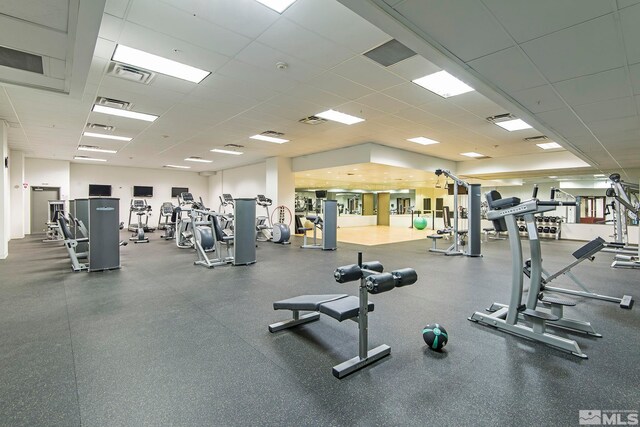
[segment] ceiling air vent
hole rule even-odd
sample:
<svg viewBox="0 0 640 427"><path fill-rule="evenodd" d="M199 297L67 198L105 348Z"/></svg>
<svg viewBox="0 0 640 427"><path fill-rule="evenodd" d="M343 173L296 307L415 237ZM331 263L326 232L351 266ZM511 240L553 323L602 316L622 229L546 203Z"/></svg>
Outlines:
<svg viewBox="0 0 640 427"><path fill-rule="evenodd" d="M265 131L260 134L261 135L271 137L279 138L285 135L284 134L284 133L273 131L268 130L270 131Z"/></svg>
<svg viewBox="0 0 640 427"><path fill-rule="evenodd" d="M541 136L537 136L525 138L523 140L527 142L540 142L547 141L549 138L545 135L539 135Z"/></svg>
<svg viewBox="0 0 640 427"><path fill-rule="evenodd" d="M86 125L88 128L104 130L105 131L112 131L116 128L113 126L106 125L102 124L92 123L87 123L87 125Z"/></svg>
<svg viewBox="0 0 640 427"><path fill-rule="evenodd" d="M126 110L129 110L132 106L130 102L123 101L104 97L98 97L96 101L96 105L102 105L108 107Z"/></svg>
<svg viewBox="0 0 640 427"><path fill-rule="evenodd" d="M300 124L301 123L312 125L316 125L321 124L327 122L327 120L316 116L310 116L299 120Z"/></svg>
<svg viewBox="0 0 640 427"><path fill-rule="evenodd" d="M112 61L107 71L107 75L109 75L131 81L144 84L150 84L154 77L155 77L155 73L127 65L122 64Z"/></svg>
<svg viewBox="0 0 640 427"><path fill-rule="evenodd" d="M43 74L43 68L42 57L40 56L0 46L0 65L16 69Z"/></svg>
<svg viewBox="0 0 640 427"><path fill-rule="evenodd" d="M498 122L511 119L516 119L516 117L509 113L504 113L506 114L494 115L496 116L487 117L487 121L492 122Z"/></svg>
<svg viewBox="0 0 640 427"><path fill-rule="evenodd" d="M416 53L395 39L393 39L379 46L364 53L364 55L383 66L388 67L406 59L416 55Z"/></svg>

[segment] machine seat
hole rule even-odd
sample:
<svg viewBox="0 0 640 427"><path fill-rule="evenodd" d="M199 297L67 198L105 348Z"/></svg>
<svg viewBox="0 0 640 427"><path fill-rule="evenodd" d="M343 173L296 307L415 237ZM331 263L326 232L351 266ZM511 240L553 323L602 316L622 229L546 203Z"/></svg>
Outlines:
<svg viewBox="0 0 640 427"><path fill-rule="evenodd" d="M318 306L323 303L325 303L339 299L346 298L348 294L331 294L327 295L304 295L283 300L274 302L274 310L288 310L311 311L318 311Z"/></svg>
<svg viewBox="0 0 640 427"><path fill-rule="evenodd" d="M354 318L358 316L360 303L358 298L354 296L349 296L347 297L334 300L329 302L323 303L319 305L319 311L341 322L348 319ZM374 310L374 304L370 301L368 304L368 311L371 312Z"/></svg>

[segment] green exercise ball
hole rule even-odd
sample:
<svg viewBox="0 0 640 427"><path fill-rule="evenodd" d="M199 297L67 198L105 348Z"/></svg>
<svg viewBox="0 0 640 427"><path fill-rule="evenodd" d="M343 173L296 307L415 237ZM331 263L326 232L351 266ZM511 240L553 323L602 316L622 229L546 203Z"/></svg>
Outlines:
<svg viewBox="0 0 640 427"><path fill-rule="evenodd" d="M416 217L413 222L414 227L419 230L422 230L426 228L427 226L427 221L425 217Z"/></svg>

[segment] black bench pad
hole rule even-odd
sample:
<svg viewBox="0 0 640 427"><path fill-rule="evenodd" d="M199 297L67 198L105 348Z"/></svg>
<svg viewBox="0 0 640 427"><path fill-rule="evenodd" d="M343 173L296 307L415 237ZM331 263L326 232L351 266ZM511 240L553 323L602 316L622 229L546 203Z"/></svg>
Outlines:
<svg viewBox="0 0 640 427"><path fill-rule="evenodd" d="M330 294L326 295L304 295L283 300L274 302L274 310L289 310L312 311L318 311L320 304L340 299L346 298L348 294Z"/></svg>
<svg viewBox="0 0 640 427"><path fill-rule="evenodd" d="M570 306L576 306L576 303L572 301L558 298L550 297L545 295L541 302L553 305Z"/></svg>
<svg viewBox="0 0 640 427"><path fill-rule="evenodd" d="M359 299L354 296L347 296L349 297L334 300L329 302L323 303L319 305L319 311L339 321L341 321L357 317L359 310ZM370 302L368 304L368 311L371 312L374 310L374 304Z"/></svg>

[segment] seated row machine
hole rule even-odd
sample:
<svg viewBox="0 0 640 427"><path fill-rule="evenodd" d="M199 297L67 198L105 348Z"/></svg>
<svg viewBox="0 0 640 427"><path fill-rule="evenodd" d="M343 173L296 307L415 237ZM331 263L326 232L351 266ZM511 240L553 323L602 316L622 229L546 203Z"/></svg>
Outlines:
<svg viewBox="0 0 640 427"><path fill-rule="evenodd" d="M391 351L390 347L384 344L368 351L368 313L374 310L374 304L368 301L368 293L375 294L389 291L395 288L410 285L417 281L417 274L414 269L406 268L384 273L382 264L378 261L362 262L362 252L358 256L358 263L337 268L334 273L335 280L339 283L345 283L360 280L360 286L359 297L342 294L318 295L305 295L274 302L274 310L291 310L293 315L292 319L269 325L269 331L273 333L288 328L318 320L321 313L325 314L341 322L348 319L358 322L359 332L359 355L333 367L332 372L336 378L342 378L368 365L389 355ZM300 316L300 311L312 312Z"/></svg>

